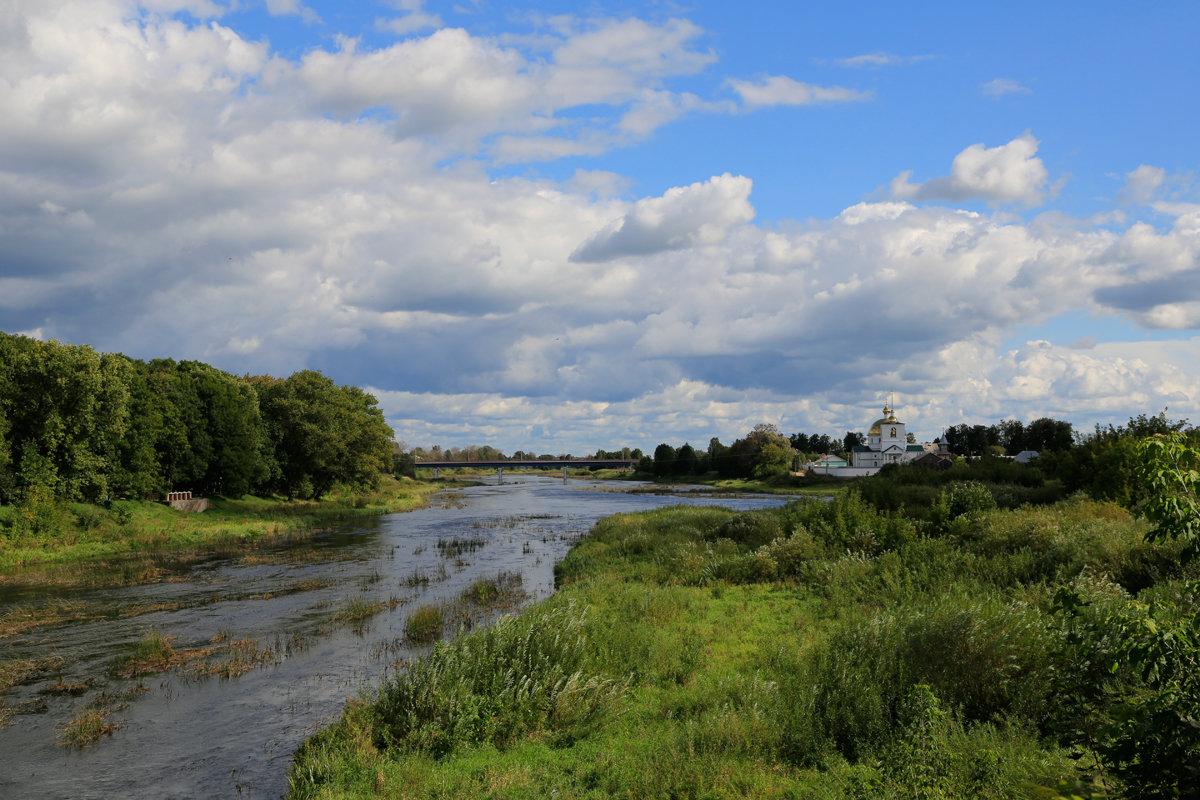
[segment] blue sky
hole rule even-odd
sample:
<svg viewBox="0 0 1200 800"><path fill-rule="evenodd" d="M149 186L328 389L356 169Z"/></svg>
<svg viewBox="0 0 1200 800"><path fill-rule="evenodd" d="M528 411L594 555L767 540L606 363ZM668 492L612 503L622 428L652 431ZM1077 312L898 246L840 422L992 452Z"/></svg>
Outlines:
<svg viewBox="0 0 1200 800"><path fill-rule="evenodd" d="M199 358L233 372L284 374L307 367L374 390L399 438L411 445L494 444L508 451L569 452L736 438L761 421L792 431L839 433L868 426L890 391L911 431L932 438L946 425L1054 415L1085 429L1145 412L1200 419L1200 205L1195 142L1198 6L1194 3L1008 3L1001 9L955 3L845 4L304 2L300 0L16 0L0 11L0 329L143 357Z"/></svg>

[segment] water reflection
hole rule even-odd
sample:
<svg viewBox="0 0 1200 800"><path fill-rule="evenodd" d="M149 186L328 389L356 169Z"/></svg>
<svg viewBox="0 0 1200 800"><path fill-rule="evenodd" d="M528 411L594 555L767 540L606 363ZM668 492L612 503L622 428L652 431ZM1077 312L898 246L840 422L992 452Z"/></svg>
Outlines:
<svg viewBox="0 0 1200 800"><path fill-rule="evenodd" d="M476 584L497 579L504 592L519 587L521 601L543 598L553 592L553 566L600 517L681 502L742 508L781 504L786 498L634 494L601 491L612 484L510 474L502 481L442 493L429 508L324 532L305 542L281 542L269 548L221 554L163 570L155 582L113 589L23 588L0 597L0 660L18 670L0 712L0 796L11 798L283 796L290 756L303 738L336 717L347 698L376 683L391 665L422 650L405 635L408 617L418 606L437 605L445 609L447 628L473 624L516 605L516 595L491 596ZM79 720L90 707L117 728L91 747L75 748L58 744L70 720ZM170 658L138 677L121 658L159 638L168 643Z"/></svg>

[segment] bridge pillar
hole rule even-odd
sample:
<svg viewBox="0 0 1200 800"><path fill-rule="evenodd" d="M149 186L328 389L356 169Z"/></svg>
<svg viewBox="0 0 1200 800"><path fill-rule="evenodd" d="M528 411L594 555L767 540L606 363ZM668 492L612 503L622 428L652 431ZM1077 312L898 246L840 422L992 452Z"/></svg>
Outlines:
<svg viewBox="0 0 1200 800"><path fill-rule="evenodd" d="M564 464L563 469L563 477L564 481L567 480L567 472L568 468Z"/></svg>
<svg viewBox="0 0 1200 800"><path fill-rule="evenodd" d="M436 467L434 467L434 478L438 480L440 468Z"/></svg>
<svg viewBox="0 0 1200 800"><path fill-rule="evenodd" d="M498 480L502 483L503 481L503 467L497 467Z"/></svg>

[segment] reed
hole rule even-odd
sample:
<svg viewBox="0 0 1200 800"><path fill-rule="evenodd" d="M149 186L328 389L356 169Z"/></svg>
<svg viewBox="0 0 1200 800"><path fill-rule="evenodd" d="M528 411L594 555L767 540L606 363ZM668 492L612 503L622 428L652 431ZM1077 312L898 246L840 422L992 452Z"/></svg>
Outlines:
<svg viewBox="0 0 1200 800"><path fill-rule="evenodd" d="M413 610L406 621L405 628L406 637L409 641L417 643L431 643L441 636L445 623L445 609L440 605L422 605Z"/></svg>

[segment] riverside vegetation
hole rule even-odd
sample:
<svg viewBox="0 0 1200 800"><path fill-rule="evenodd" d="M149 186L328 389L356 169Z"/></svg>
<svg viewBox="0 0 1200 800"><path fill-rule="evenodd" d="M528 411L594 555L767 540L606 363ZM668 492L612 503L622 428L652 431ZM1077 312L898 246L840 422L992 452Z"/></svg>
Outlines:
<svg viewBox="0 0 1200 800"><path fill-rule="evenodd" d="M406 510L420 504L434 486L391 479L395 444L374 397L353 386L338 386L320 373L302 370L283 380L267 376L236 377L201 362L160 359L145 362L81 347L0 333L0 569L33 565L79 564L86 561L156 557L169 550L174 559L192 550L242 546L247 542L328 524L338 517ZM206 514L180 514L154 502L171 491L190 491L211 499L213 508ZM117 581L135 582L139 566L126 562ZM80 570L82 577L103 575L105 571Z"/></svg>
<svg viewBox="0 0 1200 800"><path fill-rule="evenodd" d="M424 504L441 486L380 476L375 488L367 490L336 489L320 500L288 501L280 497L213 498L211 508L203 514L180 512L156 502L125 500L94 504L51 501L40 510L43 518L38 532L19 532L23 506L0 507L0 569L23 568L10 576L22 583L89 582L95 585L138 582L133 574L143 570L154 575L162 565L202 556L215 550L244 549L292 535L306 539L315 531L354 517L410 510ZM118 573L110 576L105 564L111 564Z"/></svg>
<svg viewBox="0 0 1200 800"><path fill-rule="evenodd" d="M947 482L935 492L913 491L904 510L867 501L869 481L826 502L800 500L778 509L739 513L709 508L677 507L604 519L559 565L557 595L491 627L442 642L345 709L340 721L309 739L297 753L289 778L292 798L402 797L901 798L1197 798L1200 790L1200 560L1193 558L1200 529L1200 452L1177 432L1140 444L1136 511L1080 494L1041 505L997 506L1021 493L976 481Z"/></svg>

